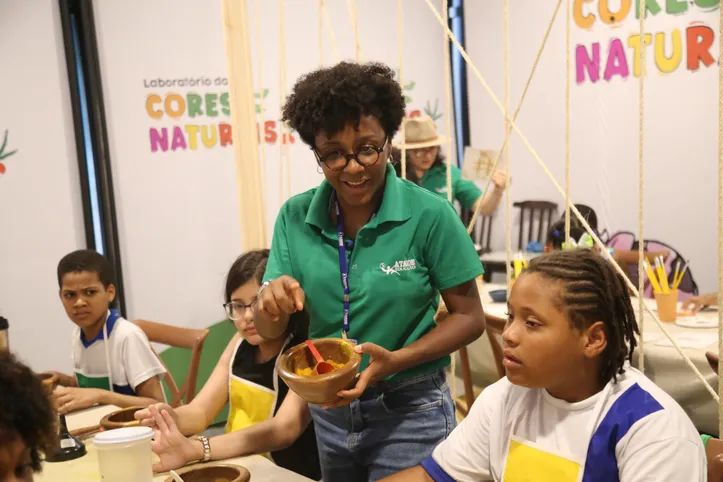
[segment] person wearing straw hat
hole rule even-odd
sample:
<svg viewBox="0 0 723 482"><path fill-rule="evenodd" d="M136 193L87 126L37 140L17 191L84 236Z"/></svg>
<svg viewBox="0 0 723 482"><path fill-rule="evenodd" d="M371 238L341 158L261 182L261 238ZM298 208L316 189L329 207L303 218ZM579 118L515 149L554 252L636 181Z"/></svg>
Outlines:
<svg viewBox="0 0 723 482"><path fill-rule="evenodd" d="M453 206L445 200L398 178L391 163L391 141L401 124L406 104L393 70L379 63L360 64L344 62L303 75L296 83L283 109L283 118L310 148L324 180L319 187L290 198L282 207L275 224L270 257L259 294L255 327L263 338L283 330L292 313L306 308L310 314L309 338L348 338L356 343L355 351L364 355L354 387L337 392L338 400L326 406L309 405L317 438L323 481L374 481L420 463L445 438L456 424L454 407L444 373L453 352L481 336L484 329L484 316L475 279L484 272L472 241ZM437 326L434 320L441 296L452 315Z"/></svg>
<svg viewBox="0 0 723 482"><path fill-rule="evenodd" d="M447 137L438 134L433 120L427 116L413 118L405 118L403 122L404 139L397 145L393 154L395 158L397 174L401 175L401 149L406 149L407 169L407 179L447 199L447 167L444 161L444 156L441 152L441 146L447 142ZM482 192L472 181L461 178L461 170L453 164L451 170L452 199L458 201L463 209L476 209L480 202L480 215L491 215L499 204L506 187L506 172L498 170L491 175L494 188L482 196Z"/></svg>

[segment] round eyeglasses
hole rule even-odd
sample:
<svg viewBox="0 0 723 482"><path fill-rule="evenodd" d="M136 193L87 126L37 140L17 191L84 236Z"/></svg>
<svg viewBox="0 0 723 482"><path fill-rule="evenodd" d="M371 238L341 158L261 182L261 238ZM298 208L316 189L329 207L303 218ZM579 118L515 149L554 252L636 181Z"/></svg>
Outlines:
<svg viewBox="0 0 723 482"><path fill-rule="evenodd" d="M230 320L235 321L242 319L245 315L247 309L255 310L258 300L259 299L255 299L251 304L246 305L238 301L233 301L223 304L225 311L227 316Z"/></svg>
<svg viewBox="0 0 723 482"><path fill-rule="evenodd" d="M388 142L388 137L382 147L371 145L364 145L356 152L350 154L346 154L341 151L334 151L322 156L317 152L315 148L311 148L317 158L317 162L325 164L330 169L336 171L340 171L345 169L351 159L355 159L357 163L364 167L368 167L373 165L378 161L386 147Z"/></svg>

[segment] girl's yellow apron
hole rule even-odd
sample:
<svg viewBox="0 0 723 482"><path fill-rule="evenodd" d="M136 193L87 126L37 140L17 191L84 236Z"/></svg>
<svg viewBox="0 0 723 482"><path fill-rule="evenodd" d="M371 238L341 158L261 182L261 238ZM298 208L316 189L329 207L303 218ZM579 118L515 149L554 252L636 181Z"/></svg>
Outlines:
<svg viewBox="0 0 723 482"><path fill-rule="evenodd" d="M271 419L274 415L278 399L279 385L277 370L273 370L271 384L273 389L235 375L233 373L234 362L239 353L239 349L243 340L239 340L236 346L229 367L229 415L225 431L227 433L243 429L263 421ZM291 335L286 340L281 349L281 354L291 340Z"/></svg>

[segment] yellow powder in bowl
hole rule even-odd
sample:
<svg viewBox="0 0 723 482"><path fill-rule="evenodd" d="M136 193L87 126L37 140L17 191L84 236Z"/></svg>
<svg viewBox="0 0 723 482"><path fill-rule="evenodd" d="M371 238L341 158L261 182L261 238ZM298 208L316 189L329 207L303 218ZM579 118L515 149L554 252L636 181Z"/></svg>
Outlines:
<svg viewBox="0 0 723 482"><path fill-rule="evenodd" d="M309 367L305 368L297 368L295 371L296 374L302 376L313 376L315 375L313 367ZM343 367L347 363L340 363L330 359L327 359L326 362L333 366L336 369Z"/></svg>

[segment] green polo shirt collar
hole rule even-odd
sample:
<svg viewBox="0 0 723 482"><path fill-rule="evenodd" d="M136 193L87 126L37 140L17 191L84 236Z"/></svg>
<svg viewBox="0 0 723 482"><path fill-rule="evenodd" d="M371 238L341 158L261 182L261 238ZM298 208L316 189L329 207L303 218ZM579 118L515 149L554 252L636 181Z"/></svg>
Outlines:
<svg viewBox="0 0 723 482"><path fill-rule="evenodd" d="M367 226L374 227L387 222L404 222L411 218L411 212L408 206L403 202L400 190L403 181L398 178L392 164L387 162L385 177L384 194L382 204L377 214ZM337 235L336 228L333 224L329 215L331 195L333 191L332 187L325 178L313 196L305 220L306 224L316 226L325 234L334 239Z"/></svg>

